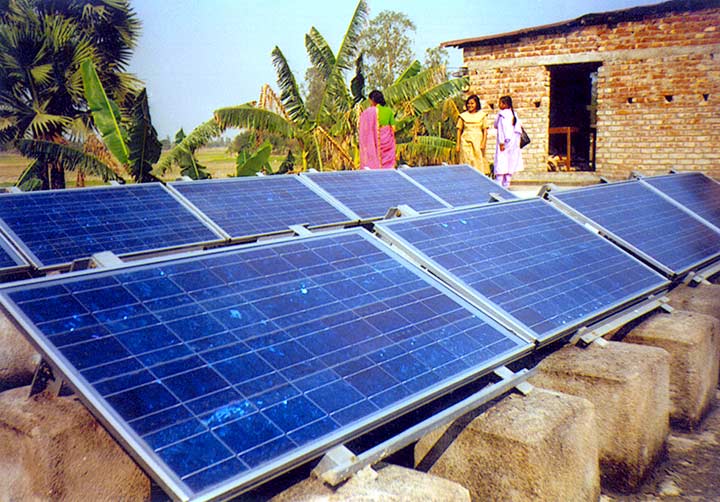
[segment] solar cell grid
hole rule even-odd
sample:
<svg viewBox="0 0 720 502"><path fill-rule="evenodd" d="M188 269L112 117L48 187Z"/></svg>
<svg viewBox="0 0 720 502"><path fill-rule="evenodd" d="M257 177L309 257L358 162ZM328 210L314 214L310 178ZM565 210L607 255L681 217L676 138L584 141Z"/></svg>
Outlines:
<svg viewBox="0 0 720 502"><path fill-rule="evenodd" d="M0 195L0 224L17 244L25 250L35 266L43 268L68 264L76 259L85 258L102 251L111 251L118 255L171 248L220 240L219 236L197 218L159 183L127 186L89 188Z"/></svg>
<svg viewBox="0 0 720 502"><path fill-rule="evenodd" d="M448 208L447 204L439 200L401 175L394 169L381 170L342 171L315 173L304 173L300 175L310 180L364 220L382 218L390 208L405 204L420 212Z"/></svg>
<svg viewBox="0 0 720 502"><path fill-rule="evenodd" d="M528 350L530 346L423 274L403 263L365 231L354 230L257 246L230 249L102 272L93 272L0 290L0 299L81 393L142 457L160 465L160 483L180 497L216 495L241 487L281 466L316 453L395 413L404 411Z"/></svg>
<svg viewBox="0 0 720 502"><path fill-rule="evenodd" d="M541 342L568 333L602 314L667 285L667 280L540 199L494 204L463 210L446 211L440 214L378 222L375 226L377 232L419 258L439 274L479 295L481 302L497 307L501 313L523 326Z"/></svg>
<svg viewBox="0 0 720 502"><path fill-rule="evenodd" d="M642 178L641 182L651 186L704 219L720 230L720 184L702 173L678 173L665 176L649 177Z"/></svg>
<svg viewBox="0 0 720 502"><path fill-rule="evenodd" d="M407 168L403 168L399 171L435 194L454 207L482 204L491 202L491 193L495 193L507 200L518 199L514 194L468 165L452 165L450 166L438 166Z"/></svg>
<svg viewBox="0 0 720 502"><path fill-rule="evenodd" d="M551 192L551 200L557 200L586 217L613 237L628 245L637 253L645 256L663 268L668 275L682 274L720 256L720 234L687 213L648 187L636 181L607 184L561 192Z"/></svg>
<svg viewBox="0 0 720 502"><path fill-rule="evenodd" d="M176 190L233 238L249 237L288 231L289 225L304 224L315 227L332 224L350 223L352 217L343 213L315 193L295 176L274 176L171 183L171 187Z"/></svg>

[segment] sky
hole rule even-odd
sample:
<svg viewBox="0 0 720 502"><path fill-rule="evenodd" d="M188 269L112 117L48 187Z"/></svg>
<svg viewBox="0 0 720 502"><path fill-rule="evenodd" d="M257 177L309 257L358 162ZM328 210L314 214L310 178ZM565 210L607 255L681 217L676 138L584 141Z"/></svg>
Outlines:
<svg viewBox="0 0 720 502"><path fill-rule="evenodd" d="M304 45L304 36L313 26L321 33L334 51L338 50L357 4L356 0L129 0L142 25L142 32L128 69L144 82L147 89L152 120L160 138L171 137L182 127L186 134L212 117L213 110L258 99L262 85L268 83L277 91L275 71L270 57L274 46L281 48L299 84L304 80L305 71L310 64ZM385 10L402 12L415 24L414 47L416 58L424 62L425 50L446 41L490 35L577 18L582 15L656 3L661 0L513 0L509 2L488 0L367 0L371 18ZM450 68L462 65L462 50L449 47Z"/></svg>

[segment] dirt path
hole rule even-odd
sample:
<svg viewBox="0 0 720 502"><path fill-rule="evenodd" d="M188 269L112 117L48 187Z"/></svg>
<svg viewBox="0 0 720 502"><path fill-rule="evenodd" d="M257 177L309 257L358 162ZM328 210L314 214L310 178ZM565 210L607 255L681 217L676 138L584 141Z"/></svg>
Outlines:
<svg viewBox="0 0 720 502"><path fill-rule="evenodd" d="M702 423L698 430L693 432L683 432L672 429L667 442L668 447L666 457L654 470L637 494L623 496L618 494L603 492L601 502L634 502L659 500L703 502L708 501L720 501L720 390L718 390L714 407Z"/></svg>

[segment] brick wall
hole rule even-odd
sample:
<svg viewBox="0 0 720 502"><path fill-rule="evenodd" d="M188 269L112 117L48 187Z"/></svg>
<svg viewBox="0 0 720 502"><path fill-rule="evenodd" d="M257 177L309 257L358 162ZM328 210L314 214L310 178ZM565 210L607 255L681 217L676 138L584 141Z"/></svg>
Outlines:
<svg viewBox="0 0 720 502"><path fill-rule="evenodd" d="M523 152L527 179L547 172L550 75L546 65L599 62L598 81L596 165L598 174L613 179L624 179L634 170L660 174L672 168L684 170L700 170L720 178L720 7L692 12L669 13L640 21L576 28L560 34L527 36L515 42L485 46L464 46L464 59L469 71L472 91L480 95L484 108L494 105L491 116L497 111L497 100L503 94L511 95L518 113L533 141ZM494 144L494 131L490 132L489 144ZM494 149L488 148L488 157L492 157Z"/></svg>

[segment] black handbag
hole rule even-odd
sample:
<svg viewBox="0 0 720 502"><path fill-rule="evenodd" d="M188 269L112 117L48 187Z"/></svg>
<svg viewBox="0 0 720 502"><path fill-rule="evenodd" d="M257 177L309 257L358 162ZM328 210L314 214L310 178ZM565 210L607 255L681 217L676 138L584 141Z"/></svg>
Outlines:
<svg viewBox="0 0 720 502"><path fill-rule="evenodd" d="M520 147L521 148L523 148L528 145L531 141L529 136L525 130L521 125Z"/></svg>

